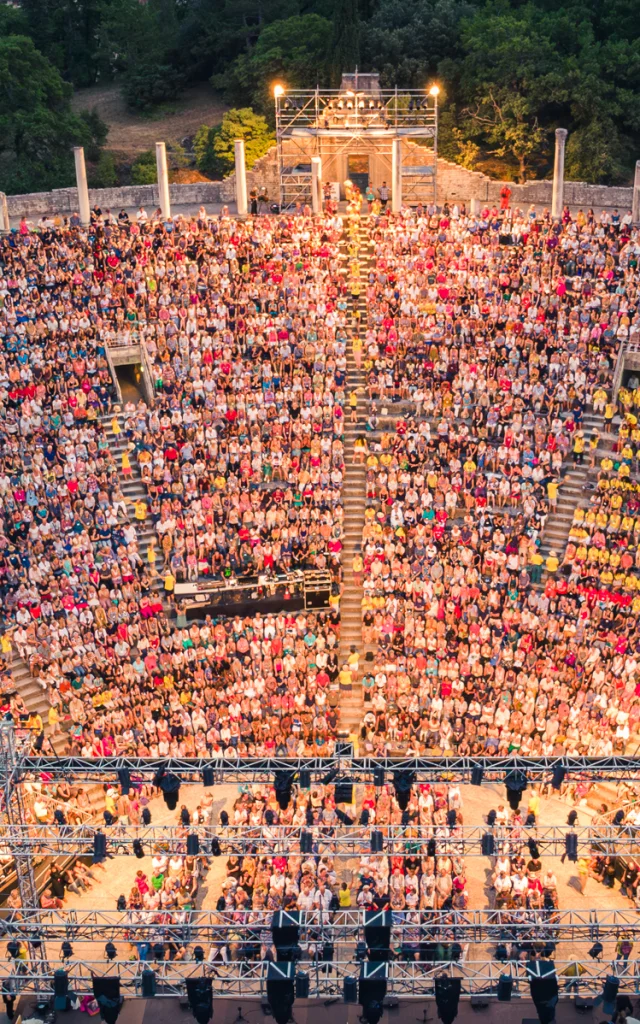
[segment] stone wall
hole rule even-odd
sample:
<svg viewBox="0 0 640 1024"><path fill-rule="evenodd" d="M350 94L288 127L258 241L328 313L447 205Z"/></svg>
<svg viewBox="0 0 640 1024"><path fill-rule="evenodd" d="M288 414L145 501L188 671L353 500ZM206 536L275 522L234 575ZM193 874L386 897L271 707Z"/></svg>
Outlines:
<svg viewBox="0 0 640 1024"><path fill-rule="evenodd" d="M438 159L438 202L455 200L468 203L471 199L497 204L503 182L493 180L481 172L474 172L446 160ZM46 213L69 214L78 209L76 188L66 188L49 192L7 197L8 212L14 226L22 215L36 219ZM565 182L564 200L570 207L617 208L624 211L631 208L633 188L600 186L577 182ZM203 182L170 186L171 204L176 207L197 207L202 204L209 207L223 203L233 204L235 197L235 173L219 182ZM117 211L124 207L130 209L144 205L149 213L158 206L158 190L156 184L89 190L90 204ZM277 159L275 146L247 172L247 188L266 188L269 196L275 199L279 192ZM532 203L542 207L551 205L552 181L530 181L523 185L508 183L512 191L511 204L524 207ZM405 144L405 163L425 162L425 150L410 142ZM407 148L418 151L407 157Z"/></svg>

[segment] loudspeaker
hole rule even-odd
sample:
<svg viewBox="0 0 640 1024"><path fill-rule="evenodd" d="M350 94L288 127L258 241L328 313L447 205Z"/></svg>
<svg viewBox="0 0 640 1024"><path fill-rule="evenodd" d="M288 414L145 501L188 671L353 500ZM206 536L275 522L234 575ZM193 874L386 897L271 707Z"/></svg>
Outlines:
<svg viewBox="0 0 640 1024"><path fill-rule="evenodd" d="M280 960L280 954L286 954L281 957L283 961L288 959L286 953L298 944L299 937L300 911L287 912L289 911L279 911L274 914L272 921L272 930L273 942Z"/></svg>
<svg viewBox="0 0 640 1024"><path fill-rule="evenodd" d="M299 970L295 979L295 997L298 999L308 999L309 997L310 984L309 975Z"/></svg>
<svg viewBox="0 0 640 1024"><path fill-rule="evenodd" d="M345 977L343 985L343 998L345 1003L356 1003L358 998L358 985L356 977Z"/></svg>
<svg viewBox="0 0 640 1024"><path fill-rule="evenodd" d="M574 1006L577 1013L584 1014L591 1013L595 1007L595 1000L590 997L583 997L576 994L574 1002Z"/></svg>
<svg viewBox="0 0 640 1024"><path fill-rule="evenodd" d="M55 970L53 978L54 982L54 1010L66 1011L68 1007L68 975L66 971L62 969Z"/></svg>
<svg viewBox="0 0 640 1024"><path fill-rule="evenodd" d="M497 993L497 1001L509 1001L511 1000L513 985L513 978L509 975L501 975L498 982Z"/></svg>
<svg viewBox="0 0 640 1024"><path fill-rule="evenodd" d="M200 977L196 978L186 978L186 985L189 1004L194 1017L199 1024L208 1024L213 1015L212 996L212 982L211 978Z"/></svg>
<svg viewBox="0 0 640 1024"><path fill-rule="evenodd" d="M493 856L495 852L495 840L493 834L490 832L484 832L481 838L481 851L484 856Z"/></svg>
<svg viewBox="0 0 640 1024"><path fill-rule="evenodd" d="M115 1024L121 1008L123 1000L120 994L120 980L116 977L103 977L93 976L92 982L93 994L100 1007L100 1014L103 1020L108 1024Z"/></svg>
<svg viewBox="0 0 640 1024"><path fill-rule="evenodd" d="M351 804L353 801L353 783L346 781L348 782L337 782L335 786L335 803L340 803Z"/></svg>
<svg viewBox="0 0 640 1024"><path fill-rule="evenodd" d="M457 1015L461 988L461 978L457 977L439 976L435 980L435 993L436 1003L438 1010L438 1015L443 1024L452 1024Z"/></svg>
<svg viewBox="0 0 640 1024"><path fill-rule="evenodd" d="M371 853L379 853L383 851L384 840L383 833L379 830L374 829L371 833L370 844Z"/></svg>
<svg viewBox="0 0 640 1024"><path fill-rule="evenodd" d="M276 1024L287 1024L290 1019L295 998L295 966L292 962L278 962L268 964L266 985L268 1002Z"/></svg>
<svg viewBox="0 0 640 1024"><path fill-rule="evenodd" d="M388 910L382 910L380 911L365 911L364 920L364 931L366 944L370 951L379 950L388 950L390 947L390 936L392 924L392 913ZM374 956L370 959L376 959Z"/></svg>
<svg viewBox="0 0 640 1024"><path fill-rule="evenodd" d="M101 832L94 833L93 854L93 863L101 863L106 859L107 849L107 843L106 836Z"/></svg>
<svg viewBox="0 0 640 1024"><path fill-rule="evenodd" d="M141 976L142 985L142 989L141 993L143 998L153 998L156 994L156 977L155 972L149 969L144 969Z"/></svg>
<svg viewBox="0 0 640 1024"><path fill-rule="evenodd" d="M470 1004L472 1009L476 1011L480 1011L489 1008L489 1002L485 996L479 995L471 995L470 1000Z"/></svg>
<svg viewBox="0 0 640 1024"><path fill-rule="evenodd" d="M387 992L388 962L374 963L362 962L358 989L358 1000L363 1009L363 1016L368 1024L378 1024L382 1016L383 1010L383 1001Z"/></svg>
<svg viewBox="0 0 640 1024"><path fill-rule="evenodd" d="M198 856L200 848L199 845L199 836L195 833L189 833L187 836L187 842L186 851L188 856Z"/></svg>

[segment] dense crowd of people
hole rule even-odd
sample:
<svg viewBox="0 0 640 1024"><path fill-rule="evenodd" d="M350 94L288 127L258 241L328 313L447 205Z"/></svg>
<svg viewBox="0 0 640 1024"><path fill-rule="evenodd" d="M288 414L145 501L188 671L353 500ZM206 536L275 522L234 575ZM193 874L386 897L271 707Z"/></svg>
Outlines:
<svg viewBox="0 0 640 1024"><path fill-rule="evenodd" d="M607 754L623 750L640 714L636 667L638 597L625 594L635 574L633 454L622 447L617 468L603 458L590 518L606 517L596 544L569 574L552 550L545 561L541 549L547 517L555 510L568 458L581 461L586 448L597 450L598 436L587 438L582 427L585 409L592 404L610 427L616 414L611 377L619 345L637 330L636 236L627 219L565 214L558 224L546 212L484 209L478 218L446 205L442 211L410 210L372 226L373 253L366 286L367 316L364 362L372 408L359 449L367 468L367 506L358 567L363 579L363 640L374 654L365 671L362 740L368 752L563 753ZM381 401L396 422L379 419Z"/></svg>

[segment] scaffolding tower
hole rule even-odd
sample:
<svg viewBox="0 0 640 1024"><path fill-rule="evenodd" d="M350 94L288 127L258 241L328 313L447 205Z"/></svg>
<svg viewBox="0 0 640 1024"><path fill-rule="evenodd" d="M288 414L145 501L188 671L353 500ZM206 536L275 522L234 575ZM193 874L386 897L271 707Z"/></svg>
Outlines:
<svg viewBox="0 0 640 1024"><path fill-rule="evenodd" d="M401 168L403 201L413 205L435 203L437 192L437 146L438 90L412 90L382 89L375 74L344 74L340 90L290 90L278 85L274 90L277 150L281 207L285 209L312 203L312 157L319 157L322 162L322 180L331 185L332 199L344 198L344 182L351 179L364 191L365 186L392 180L392 148L394 141L400 141L402 155Z"/></svg>

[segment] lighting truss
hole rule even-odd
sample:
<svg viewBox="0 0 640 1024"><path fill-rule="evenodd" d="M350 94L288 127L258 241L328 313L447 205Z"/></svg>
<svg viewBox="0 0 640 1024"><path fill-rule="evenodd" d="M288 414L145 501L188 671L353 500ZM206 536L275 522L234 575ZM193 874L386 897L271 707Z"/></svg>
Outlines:
<svg viewBox="0 0 640 1024"><path fill-rule="evenodd" d="M179 944L203 943L215 947L227 946L232 936L243 942L259 941L270 933L273 912L248 910L243 913L211 910L170 911L73 909L51 910L33 908L6 912L0 921L0 938L29 942L35 937L54 942L100 943L130 940L138 942L173 941ZM640 916L635 908L619 910L516 910L490 909L461 911L429 910L392 912L391 946L395 948L418 929L420 940L445 939L465 944L500 943L527 936L559 942L588 943L618 939L621 933L640 936ZM340 943L354 947L364 937L365 911L355 908L333 912L317 910L298 913L300 943Z"/></svg>
<svg viewBox="0 0 640 1024"><path fill-rule="evenodd" d="M558 856L566 852L566 835L575 835L578 849L614 855L640 855L640 833L632 826L593 825L580 827L556 826L511 827L507 826L463 826L451 829L409 825L327 826L210 826L155 825L145 826L120 825L104 826L84 823L73 825L15 823L6 826L1 833L5 846L17 859L39 855L54 856L63 855L86 856L92 854L95 835L100 832L105 838L109 855L130 854L135 841L140 840L146 853L186 854L188 835L198 837L200 855L210 855L212 838L216 837L224 855L285 855L299 848L303 832L312 836L314 852L330 854L334 858L350 859L371 854L371 833L374 828L383 835L383 849L378 853L392 856L425 855L435 842L435 855L488 856L481 846L486 835L492 835L496 852L524 848L529 841L534 841L542 855Z"/></svg>
<svg viewBox="0 0 640 1024"><path fill-rule="evenodd" d="M153 970L156 974L156 996L183 996L187 977L211 977L213 995L218 998L238 997L258 999L266 994L267 961L241 959L229 962L204 963L171 961L85 960L75 958L63 965L68 972L69 990L79 995L91 992L94 975L119 977L123 995L141 996L143 970ZM525 962L463 959L459 961L389 961L387 994L405 998L423 998L434 995L436 978L444 975L460 978L462 994L496 996L499 979L506 975L514 980L513 998L531 998ZM637 961L579 961L583 972L579 977L571 973L563 976L563 972L575 967L577 960L555 959L554 966L559 978L561 993L578 987L584 994L601 994L604 981L611 975L620 978L620 991L639 992L640 978ZM302 959L296 966L309 977L309 999L342 999L344 979L358 977L360 964L353 960L336 960L329 962ZM23 992L31 990L42 991L42 979L31 961L0 962L0 977L5 991ZM53 993L53 975L45 977L45 992Z"/></svg>
<svg viewBox="0 0 640 1024"><path fill-rule="evenodd" d="M354 783L372 783L376 769L389 773L400 770L415 772L415 782L470 783L474 769L482 769L484 783L501 783L514 770L524 772L531 783L548 782L556 768L562 768L571 781L640 781L640 758L623 756L611 757L466 757L372 757L356 758L341 756L328 757L268 758L143 758L124 755L96 758L65 756L37 756L26 754L19 757L11 773L12 781L17 782L30 773L46 773L53 779L65 777L73 779L74 783L92 783L114 780L121 769L128 769L134 778L149 782L161 767L176 774L183 784L201 783L203 769L213 769L215 782L272 783L275 771L309 772L312 780L318 781L334 768L347 770ZM0 782L6 786L7 769L0 761Z"/></svg>

